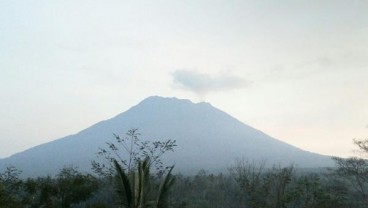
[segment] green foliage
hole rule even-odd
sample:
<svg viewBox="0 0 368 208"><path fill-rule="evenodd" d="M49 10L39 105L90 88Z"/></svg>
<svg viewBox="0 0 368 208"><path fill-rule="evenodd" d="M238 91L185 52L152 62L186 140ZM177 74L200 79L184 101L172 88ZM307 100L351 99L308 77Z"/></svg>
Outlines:
<svg viewBox="0 0 368 208"><path fill-rule="evenodd" d="M117 174L117 178L118 192L121 199L121 206L128 208L140 208L149 207L164 208L168 207L168 192L174 182L175 178L171 174L173 167L171 167L168 173L164 179L161 185L157 195L156 200L148 200L148 196L150 189L150 158L146 157L143 161L138 161L137 170L129 172L128 175L126 174L118 162L115 159L114 162Z"/></svg>
<svg viewBox="0 0 368 208"><path fill-rule="evenodd" d="M119 184L121 188L119 189L118 190L119 195L121 196L122 200L121 202L123 206L130 207L132 207L133 201L133 193L131 189L131 185L127 175L125 174L123 170L119 164L116 160L114 160L114 164L116 168L117 173L117 177L119 181L118 184L119 187Z"/></svg>
<svg viewBox="0 0 368 208"><path fill-rule="evenodd" d="M274 167L263 175L262 180L263 191L266 197L265 203L264 203L266 207L285 207L292 199L290 196L290 189L293 173L293 168L291 165L290 167L278 168Z"/></svg>
<svg viewBox="0 0 368 208"><path fill-rule="evenodd" d="M232 178L227 175L221 174L218 175L210 174L203 170L201 170L194 176L184 176L180 174L176 176L175 184L173 185L172 190L170 194L170 201L171 207L188 207L192 208L196 207L201 208L220 208L224 207L229 208L236 208L241 207L241 196L238 191L237 187Z"/></svg>
<svg viewBox="0 0 368 208"><path fill-rule="evenodd" d="M174 167L173 165L169 170L161 185L159 189L159 193L157 199L156 207L159 208L165 208L170 206L168 206L169 196L169 191L173 185L175 181L175 178L171 173Z"/></svg>
<svg viewBox="0 0 368 208"><path fill-rule="evenodd" d="M9 165L3 173L0 173L0 208L4 207L21 207L21 197L19 194L21 187L21 181L19 178L21 171L18 170L14 167Z"/></svg>
<svg viewBox="0 0 368 208"><path fill-rule="evenodd" d="M64 168L54 177L44 177L22 180L16 177L8 177L13 179L11 184L17 184L15 191L11 193L7 188L11 187L0 183L0 207L27 207L31 208L48 207L72 207L77 208L88 207L92 208L117 207L139 207L201 208L228 208L251 207L274 208L343 208L347 207L354 208L366 207L355 194L355 190L337 175L333 173L317 173L299 172L292 167L283 167L265 168L263 164L245 163L239 167L234 166L229 174L210 174L203 170L192 176L185 176L178 174L174 178L170 170L168 175L162 178L149 174L149 162L141 161L134 171L128 172L121 167L119 163L115 163L117 170L117 177L112 180L108 178L101 178L97 179L85 174L80 173L73 168ZM99 186L92 185L97 181ZM84 190L89 190L87 195ZM78 180L84 180L83 184ZM115 204L119 200L119 205ZM249 191L247 187L253 192Z"/></svg>
<svg viewBox="0 0 368 208"><path fill-rule="evenodd" d="M92 176L88 174L83 174L79 172L74 168L68 167L70 168L63 168L55 178L47 177L42 177L35 179L27 179L23 184L23 191L26 193L24 198L23 203L27 204L27 207L60 207L64 208L70 207L79 203L84 202L90 198L98 189L98 180Z"/></svg>
<svg viewBox="0 0 368 208"><path fill-rule="evenodd" d="M335 207L333 208L345 207L346 205L344 198L336 194L331 190L329 190L327 183L322 183L319 175L314 173L304 176L296 177L291 189L289 206L294 207L298 207L313 208L315 207L324 208Z"/></svg>
<svg viewBox="0 0 368 208"><path fill-rule="evenodd" d="M79 173L76 169L72 168L63 168L57 176L56 179L57 191L57 195L61 202L61 207L69 207L73 204L75 204L81 201L85 201L96 191L98 187L98 183L96 179L92 176L88 174L86 175Z"/></svg>

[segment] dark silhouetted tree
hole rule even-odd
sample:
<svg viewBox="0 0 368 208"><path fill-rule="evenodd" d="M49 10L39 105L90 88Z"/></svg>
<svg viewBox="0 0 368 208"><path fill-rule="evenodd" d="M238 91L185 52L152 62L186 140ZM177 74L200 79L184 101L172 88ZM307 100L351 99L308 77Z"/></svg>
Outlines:
<svg viewBox="0 0 368 208"><path fill-rule="evenodd" d="M177 141L169 139L165 141L143 141L139 138L140 134L137 129L131 129L126 133L126 137L121 137L118 135L114 134L115 142L107 142L107 148L100 148L100 151L98 153L99 157L105 159L105 162L101 162L93 161L92 164L93 171L102 176L111 176L115 171L114 162L112 161L116 160L124 170L130 171L136 168L135 165L137 165L139 161L143 161L146 157L150 157L149 165L154 167L157 172L161 174L171 167L167 166L164 166L160 157L168 151L173 151Z"/></svg>

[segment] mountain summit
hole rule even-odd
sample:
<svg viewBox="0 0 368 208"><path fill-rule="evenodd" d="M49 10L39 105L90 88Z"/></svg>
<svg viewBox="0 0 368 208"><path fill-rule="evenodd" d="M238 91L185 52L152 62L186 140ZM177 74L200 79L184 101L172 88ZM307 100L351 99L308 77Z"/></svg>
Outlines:
<svg viewBox="0 0 368 208"><path fill-rule="evenodd" d="M64 166L78 166L80 170L90 171L92 161L98 158L96 154L100 147L106 148L106 141L113 141L113 134L124 135L130 128L138 128L141 135L141 140L155 140L175 139L178 145L173 153L169 152L164 159L167 164L176 164L176 171L187 172L202 170L223 170L228 167L238 158L243 158L256 161L264 160L269 164L289 165L294 164L300 167L318 167L331 166L333 161L328 157L305 151L273 138L258 130L244 124L231 116L207 103L202 102L196 104L187 100L154 96L145 99L137 105L111 119L99 122L84 130L74 135L67 136L29 149L0 160L0 170L11 164L23 171L25 176L37 176L57 173Z"/></svg>

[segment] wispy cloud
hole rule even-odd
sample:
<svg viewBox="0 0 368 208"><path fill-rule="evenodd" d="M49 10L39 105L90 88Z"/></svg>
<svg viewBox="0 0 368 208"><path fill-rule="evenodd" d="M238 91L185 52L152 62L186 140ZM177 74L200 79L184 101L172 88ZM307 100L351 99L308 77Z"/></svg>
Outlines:
<svg viewBox="0 0 368 208"><path fill-rule="evenodd" d="M202 97L211 92L222 91L236 89L245 87L250 86L251 82L239 77L223 73L219 74L215 76L212 75L189 70L176 70L171 74L173 78L174 83L184 89L192 92L196 94L201 97Z"/></svg>
<svg viewBox="0 0 368 208"><path fill-rule="evenodd" d="M302 79L307 78L311 76L319 76L324 73L342 73L353 70L355 71L359 70L361 71L367 69L367 64L366 57L364 60L364 56L350 52L341 52L339 53L330 55L324 54L308 59L299 61L299 63L289 64L279 64L275 65L269 69L266 73L266 78L270 78L279 80L290 79Z"/></svg>

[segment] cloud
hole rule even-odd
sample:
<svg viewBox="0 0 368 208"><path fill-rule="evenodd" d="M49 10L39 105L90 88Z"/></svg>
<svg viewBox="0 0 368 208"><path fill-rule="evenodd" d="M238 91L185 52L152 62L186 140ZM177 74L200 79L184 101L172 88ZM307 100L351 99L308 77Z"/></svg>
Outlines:
<svg viewBox="0 0 368 208"><path fill-rule="evenodd" d="M196 72L197 71L183 70L176 70L171 74L173 78L174 83L178 85L184 89L195 93L200 96L203 96L211 92L222 91L237 89L249 86L250 82L241 78L227 74L222 73L216 76L212 76L208 74Z"/></svg>
<svg viewBox="0 0 368 208"><path fill-rule="evenodd" d="M269 78L281 80L288 79L304 79L304 78L317 75L318 77L322 73L335 73L346 69L343 64L344 57L332 56L323 55L312 58L313 59L308 59L292 65L281 64L277 64L270 68L267 73L265 77ZM352 64L349 65L352 66Z"/></svg>

